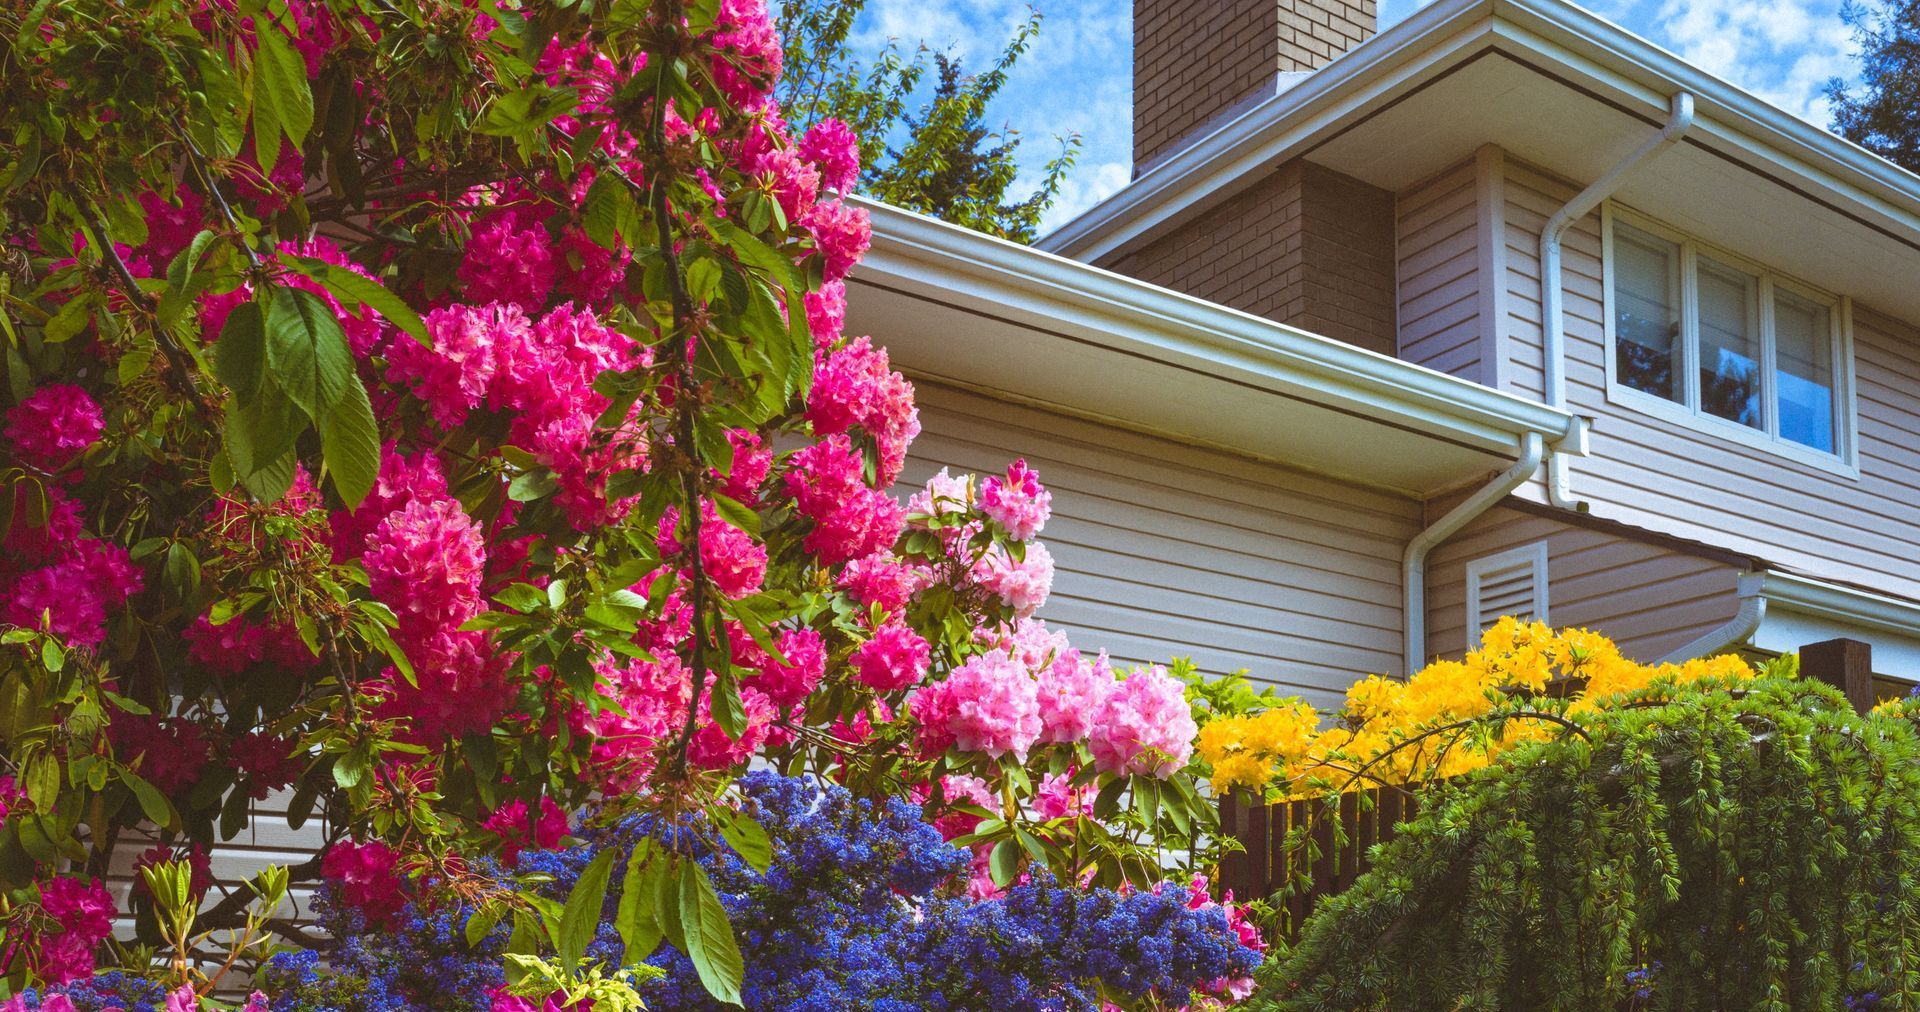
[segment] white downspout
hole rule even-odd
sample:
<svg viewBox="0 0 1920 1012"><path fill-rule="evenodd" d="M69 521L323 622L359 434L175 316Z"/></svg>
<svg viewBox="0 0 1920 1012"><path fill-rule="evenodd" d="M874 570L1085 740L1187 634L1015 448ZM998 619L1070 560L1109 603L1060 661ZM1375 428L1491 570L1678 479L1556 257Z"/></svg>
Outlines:
<svg viewBox="0 0 1920 1012"><path fill-rule="evenodd" d="M1504 473L1457 505L1410 540L1403 554L1404 674L1410 676L1424 664L1426 652L1426 559L1432 549L1532 478L1537 472L1545 452L1544 440L1538 432L1528 432L1522 437L1519 459Z"/></svg>
<svg viewBox="0 0 1920 1012"><path fill-rule="evenodd" d="M1563 292L1561 279L1562 241L1567 230L1615 191L1629 174L1657 154L1681 140L1693 125L1694 97L1682 91L1671 98L1669 119L1660 131L1552 215L1544 227L1538 244L1542 295L1545 401L1549 407L1567 410ZM1548 500L1556 507L1585 512L1588 505L1572 497L1569 455L1567 443L1573 443L1573 453L1585 454L1586 421L1577 418L1564 438L1556 443L1548 464Z"/></svg>
<svg viewBox="0 0 1920 1012"><path fill-rule="evenodd" d="M1766 611L1766 599L1763 595L1764 575L1759 573L1744 573L1738 578L1737 591L1740 602L1735 615L1731 620L1661 658L1657 663L1677 663L1718 653L1745 642L1753 636L1763 622Z"/></svg>

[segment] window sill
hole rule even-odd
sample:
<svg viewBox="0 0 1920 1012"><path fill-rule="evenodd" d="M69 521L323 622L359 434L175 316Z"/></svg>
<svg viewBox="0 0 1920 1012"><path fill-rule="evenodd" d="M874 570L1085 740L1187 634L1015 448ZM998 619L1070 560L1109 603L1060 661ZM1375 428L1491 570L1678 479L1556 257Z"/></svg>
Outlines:
<svg viewBox="0 0 1920 1012"><path fill-rule="evenodd" d="M1776 439L1743 425L1709 415L1696 414L1684 406L1617 383L1609 382L1607 390L1608 403L1702 434L1727 441L1798 464L1857 481L1863 477L1857 462L1841 455L1827 453L1789 441Z"/></svg>

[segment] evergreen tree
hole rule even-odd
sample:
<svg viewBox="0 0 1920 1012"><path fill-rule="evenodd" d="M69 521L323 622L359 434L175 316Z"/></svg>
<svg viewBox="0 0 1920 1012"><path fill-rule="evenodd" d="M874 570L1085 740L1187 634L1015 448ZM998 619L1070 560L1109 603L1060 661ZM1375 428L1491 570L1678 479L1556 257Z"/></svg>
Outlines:
<svg viewBox="0 0 1920 1012"><path fill-rule="evenodd" d="M1866 5L1849 3L1841 14L1854 29L1862 62L1862 81L1857 91L1838 79L1829 83L1828 94L1833 103L1834 129L1843 136L1913 171L1920 172L1920 0L1882 0Z"/></svg>
<svg viewBox="0 0 1920 1012"><path fill-rule="evenodd" d="M1017 192L1019 133L1008 127L988 128L985 113L1039 30L1041 15L1032 10L986 71L969 75L958 59L920 44L908 53L893 39L876 55L864 59L851 52L850 37L867 0L789 0L780 9L779 24L785 44L785 71L777 93L784 111L797 131L829 117L843 120L868 142L859 188L864 195L1015 241L1030 242L1036 237L1040 218L1054 201L1080 147L1077 135L1059 137L1061 152L1043 166L1037 187L1023 195ZM938 76L931 95L916 108L914 99L931 66Z"/></svg>

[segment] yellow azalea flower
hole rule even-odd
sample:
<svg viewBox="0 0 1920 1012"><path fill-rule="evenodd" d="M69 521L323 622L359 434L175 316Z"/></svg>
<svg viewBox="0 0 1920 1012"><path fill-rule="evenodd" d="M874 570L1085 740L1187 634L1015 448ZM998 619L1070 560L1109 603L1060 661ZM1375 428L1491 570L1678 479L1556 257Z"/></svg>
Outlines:
<svg viewBox="0 0 1920 1012"><path fill-rule="evenodd" d="M1216 793L1222 795L1237 789L1261 791L1272 778L1273 769L1269 762L1245 753L1237 753L1224 757L1214 764L1211 786Z"/></svg>

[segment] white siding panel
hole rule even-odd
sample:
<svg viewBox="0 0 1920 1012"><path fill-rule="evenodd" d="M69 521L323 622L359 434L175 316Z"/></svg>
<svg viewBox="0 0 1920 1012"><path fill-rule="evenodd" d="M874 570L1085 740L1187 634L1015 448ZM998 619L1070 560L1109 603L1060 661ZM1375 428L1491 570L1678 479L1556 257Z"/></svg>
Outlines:
<svg viewBox="0 0 1920 1012"><path fill-rule="evenodd" d="M1920 331L1856 305L1854 335L1859 413L1858 480L1609 401L1606 388L1599 213L1580 221L1568 232L1563 282L1566 293L1567 374L1570 409L1593 418L1592 456L1575 462L1575 494L1593 504L1594 515L1755 556L1821 578L1860 584L1905 597L1920 597L1920 428ZM1539 397L1541 372L1537 238L1547 216L1573 193L1570 184L1510 162L1504 186L1509 258L1505 328L1512 391Z"/></svg>
<svg viewBox="0 0 1920 1012"><path fill-rule="evenodd" d="M1039 615L1069 633L1084 650L1106 649L1118 660L1138 664L1189 655L1205 670L1218 674L1246 667L1252 676L1328 704L1359 676L1394 669L1400 634L1398 555L1417 524L1417 503L1311 475L924 383L918 391L924 432L914 445L903 483L918 483L942 467L984 474L1002 470L1014 457L1024 457L1052 491L1054 517L1042 535L1058 567L1052 598Z"/></svg>

